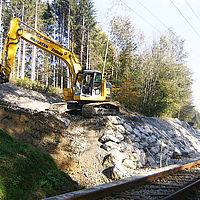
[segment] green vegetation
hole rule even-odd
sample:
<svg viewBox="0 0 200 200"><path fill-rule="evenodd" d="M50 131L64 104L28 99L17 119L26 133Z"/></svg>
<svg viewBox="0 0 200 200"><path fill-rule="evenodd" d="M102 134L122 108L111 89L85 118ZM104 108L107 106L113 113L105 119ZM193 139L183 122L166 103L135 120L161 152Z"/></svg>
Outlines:
<svg viewBox="0 0 200 200"><path fill-rule="evenodd" d="M47 94L53 96L58 96L56 95L62 96L64 91L59 88L54 87L51 85L47 85L47 86L36 81L37 82L32 82L30 78L21 79L11 78L10 81L11 84L21 87L34 90L35 91L36 91Z"/></svg>
<svg viewBox="0 0 200 200"><path fill-rule="evenodd" d="M77 183L72 180L68 175L58 170L57 166L51 157L47 154L38 149L31 149L28 145L19 143L11 136L0 129L0 193L0 200L26 200L41 199L46 197L51 196L65 192L73 191L78 189Z"/></svg>

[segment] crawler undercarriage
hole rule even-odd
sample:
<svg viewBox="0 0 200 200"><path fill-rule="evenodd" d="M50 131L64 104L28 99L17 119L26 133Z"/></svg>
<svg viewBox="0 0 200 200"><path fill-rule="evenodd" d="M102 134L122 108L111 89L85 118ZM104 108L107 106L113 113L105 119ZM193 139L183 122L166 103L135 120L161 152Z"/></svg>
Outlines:
<svg viewBox="0 0 200 200"><path fill-rule="evenodd" d="M88 103L84 103L84 104L72 101L73 102L68 102L54 103L51 105L50 110L59 112L60 113L68 112L69 113L74 113L79 114L85 117L91 117L107 115L117 115L115 114L119 113L119 107L110 102L100 102Z"/></svg>

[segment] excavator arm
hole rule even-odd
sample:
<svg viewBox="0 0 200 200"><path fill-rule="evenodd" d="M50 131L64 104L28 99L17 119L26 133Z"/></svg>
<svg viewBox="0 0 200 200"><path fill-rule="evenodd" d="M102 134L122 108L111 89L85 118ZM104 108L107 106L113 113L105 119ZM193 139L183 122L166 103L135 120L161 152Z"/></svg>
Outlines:
<svg viewBox="0 0 200 200"><path fill-rule="evenodd" d="M13 66L13 63L16 55L17 47L18 42L19 44L19 39L21 38L34 45L50 53L63 60L67 65L68 66L71 73L70 76L72 84L74 87L74 83L77 73L82 70L81 65L80 67L79 61L75 54L73 53L68 49L62 46L36 30L22 22L21 22L19 18L15 18L11 20L9 32L8 32L4 47L3 54L1 59L0 70L0 79L2 83L4 82L8 82ZM29 28L34 30L35 34L32 34L20 28L19 24L22 23Z"/></svg>

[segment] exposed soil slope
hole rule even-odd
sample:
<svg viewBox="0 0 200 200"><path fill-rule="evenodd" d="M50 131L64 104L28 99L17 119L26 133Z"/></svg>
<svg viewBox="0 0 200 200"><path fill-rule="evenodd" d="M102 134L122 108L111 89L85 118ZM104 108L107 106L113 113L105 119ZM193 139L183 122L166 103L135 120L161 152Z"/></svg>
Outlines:
<svg viewBox="0 0 200 200"><path fill-rule="evenodd" d="M98 132L98 126L96 129L96 120L90 119L85 119L81 116L73 116L66 114L61 114L54 112L48 110L52 102L59 102L63 99L49 97L40 93L31 90L20 88L9 84L0 85L0 129L3 129L15 136L18 141L29 144L33 147L40 147L52 156L60 169L67 173L81 185L89 187L93 185L106 182L107 178L101 175L103 168L101 163L102 159L105 155L105 150L100 148L101 143L97 141L99 137Z"/></svg>

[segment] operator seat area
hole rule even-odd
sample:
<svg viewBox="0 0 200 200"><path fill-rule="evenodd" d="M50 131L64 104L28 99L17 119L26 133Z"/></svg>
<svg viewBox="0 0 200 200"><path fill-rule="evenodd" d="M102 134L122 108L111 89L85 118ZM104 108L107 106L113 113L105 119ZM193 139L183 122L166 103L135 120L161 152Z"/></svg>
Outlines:
<svg viewBox="0 0 200 200"><path fill-rule="evenodd" d="M84 70L83 74L81 73L80 72L77 76L75 87L75 95L93 96L97 96L95 95L101 96L102 92L102 74L99 72L95 70Z"/></svg>

